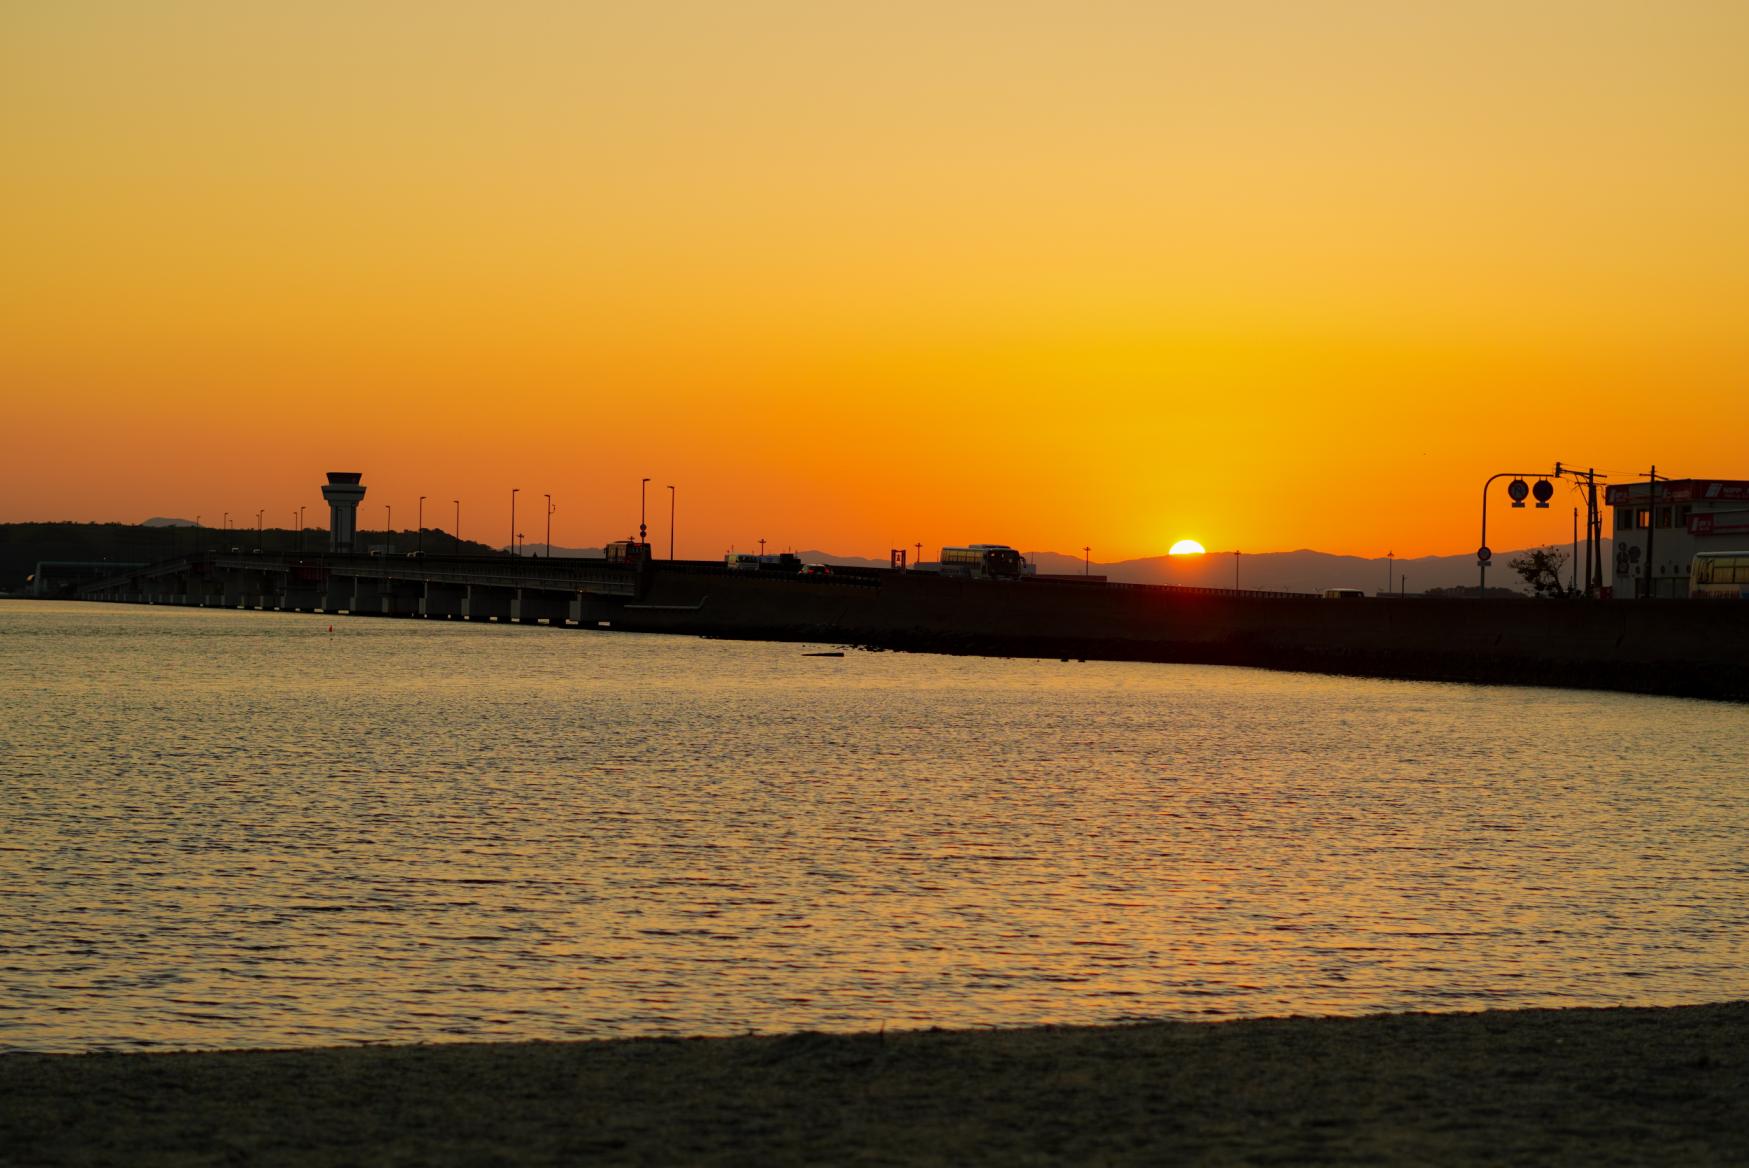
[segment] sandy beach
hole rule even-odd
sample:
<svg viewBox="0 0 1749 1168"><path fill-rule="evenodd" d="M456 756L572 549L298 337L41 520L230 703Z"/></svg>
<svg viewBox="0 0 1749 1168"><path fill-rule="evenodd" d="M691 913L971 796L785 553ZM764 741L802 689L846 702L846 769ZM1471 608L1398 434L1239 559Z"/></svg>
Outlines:
<svg viewBox="0 0 1749 1168"><path fill-rule="evenodd" d="M1742 1163L1749 1159L1749 1002L1678 1008L1501 1012L1012 1030L484 1045L447 1045L205 1053L0 1056L0 1161L9 1164L372 1164L1165 1163Z"/></svg>

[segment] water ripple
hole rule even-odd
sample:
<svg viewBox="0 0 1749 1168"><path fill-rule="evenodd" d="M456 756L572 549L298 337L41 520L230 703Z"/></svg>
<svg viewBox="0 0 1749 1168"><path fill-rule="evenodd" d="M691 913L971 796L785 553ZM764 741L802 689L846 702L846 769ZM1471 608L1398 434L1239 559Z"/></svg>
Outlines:
<svg viewBox="0 0 1749 1168"><path fill-rule="evenodd" d="M1736 791L1749 767L1749 714L1742 707L1625 695L1384 682L1201 667L873 655L804 659L802 647L419 622L319 619L285 615L14 603L0 606L0 790L7 834L0 851L0 1050L121 1050L1115 1021L1145 1018L1701 1001L1749 994L1749 807Z"/></svg>

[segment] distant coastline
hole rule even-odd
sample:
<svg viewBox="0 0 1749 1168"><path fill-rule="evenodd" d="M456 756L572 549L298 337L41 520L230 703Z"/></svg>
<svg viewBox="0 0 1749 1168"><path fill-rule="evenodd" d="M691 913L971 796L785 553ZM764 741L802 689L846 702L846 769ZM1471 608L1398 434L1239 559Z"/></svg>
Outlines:
<svg viewBox="0 0 1749 1168"><path fill-rule="evenodd" d="M1258 553L1211 552L1201 556L1153 556L1108 562L1048 551L1026 552L1040 573L1070 576L1085 572L1123 583L1314 592L1330 587L1355 587L1370 593L1401 590L1410 595L1453 586L1472 590L1479 581L1472 553L1411 558L1363 557L1301 549ZM184 520L159 518L142 524L46 522L0 524L0 592L19 589L38 561L151 561L221 547L260 548L269 553L326 551L327 531L309 527L301 534L284 528L194 528ZM394 531L392 538L395 550L476 555L503 554L503 546L465 539L458 545L451 533L435 528ZM797 551L800 560L866 568L886 568L886 561L818 549ZM1527 595L1506 564L1517 552L1500 551L1488 585L1511 595ZM602 548L562 546L556 540L550 554L561 559L599 559ZM530 542L524 550L545 557L547 548ZM382 532L366 532L366 542L380 542Z"/></svg>

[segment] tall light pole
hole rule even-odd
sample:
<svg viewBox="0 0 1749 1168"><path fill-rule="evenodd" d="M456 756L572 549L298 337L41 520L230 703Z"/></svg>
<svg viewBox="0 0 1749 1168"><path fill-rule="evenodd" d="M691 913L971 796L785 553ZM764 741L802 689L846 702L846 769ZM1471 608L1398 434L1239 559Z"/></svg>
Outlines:
<svg viewBox="0 0 1749 1168"><path fill-rule="evenodd" d="M264 509L258 509L257 515L258 523L258 537L256 543L258 551L264 541Z"/></svg>
<svg viewBox="0 0 1749 1168"><path fill-rule="evenodd" d="M453 500L455 511L454 529L455 551L458 556L460 553L459 517L460 509L459 498Z"/></svg>
<svg viewBox="0 0 1749 1168"><path fill-rule="evenodd" d="M1234 591L1240 590L1240 562L1241 552L1238 550L1234 550Z"/></svg>
<svg viewBox="0 0 1749 1168"><path fill-rule="evenodd" d="M1084 545L1084 576L1090 575L1090 545Z"/></svg>
<svg viewBox="0 0 1749 1168"><path fill-rule="evenodd" d="M385 538L384 553L385 557L392 553L392 505L385 504Z"/></svg>
<svg viewBox="0 0 1749 1168"><path fill-rule="evenodd" d="M546 503L546 521L545 556L550 559L552 555L551 534L551 517L555 510L551 494L546 492L545 497Z"/></svg>
<svg viewBox="0 0 1749 1168"><path fill-rule="evenodd" d="M675 559L675 512L676 490L675 485L670 484L666 487L670 491L671 499L670 528L670 562Z"/></svg>
<svg viewBox="0 0 1749 1168"><path fill-rule="evenodd" d="M427 497L423 495L419 497L418 506L418 531L416 549L422 553L423 539L423 504Z"/></svg>
<svg viewBox="0 0 1749 1168"><path fill-rule="evenodd" d="M302 504L298 509L298 523L299 531L298 550L300 554L304 551L304 534L305 530L304 517L305 507Z"/></svg>
<svg viewBox="0 0 1749 1168"><path fill-rule="evenodd" d="M510 527L510 537L509 554L513 556L517 555L515 514L516 508L516 497L520 488L513 488L511 492Z"/></svg>
<svg viewBox="0 0 1749 1168"><path fill-rule="evenodd" d="M641 482L640 489L640 522L639 535L640 545L647 546L647 527L645 522L646 514L646 506L647 484L652 480L648 477L644 477Z"/></svg>
<svg viewBox="0 0 1749 1168"><path fill-rule="evenodd" d="M1394 585L1394 549L1387 552L1387 596L1393 591Z"/></svg>

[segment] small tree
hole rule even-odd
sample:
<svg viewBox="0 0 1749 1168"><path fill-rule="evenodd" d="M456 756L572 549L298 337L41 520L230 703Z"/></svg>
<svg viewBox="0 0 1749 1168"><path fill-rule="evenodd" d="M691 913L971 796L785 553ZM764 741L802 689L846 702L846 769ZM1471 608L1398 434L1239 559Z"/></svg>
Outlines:
<svg viewBox="0 0 1749 1168"><path fill-rule="evenodd" d="M1538 597L1560 597L1568 595L1569 589L1562 582L1562 571L1569 558L1568 553L1557 548L1548 547L1531 551L1510 561L1508 566L1523 578Z"/></svg>

